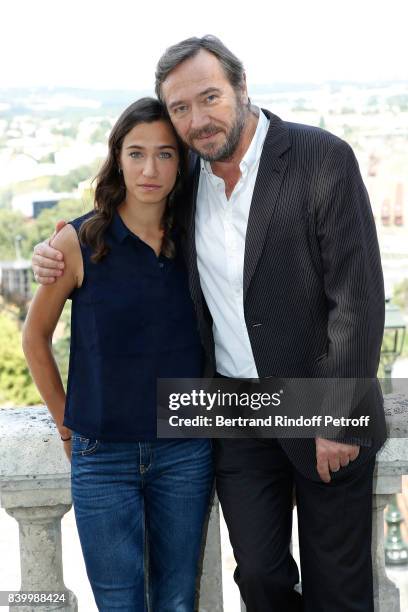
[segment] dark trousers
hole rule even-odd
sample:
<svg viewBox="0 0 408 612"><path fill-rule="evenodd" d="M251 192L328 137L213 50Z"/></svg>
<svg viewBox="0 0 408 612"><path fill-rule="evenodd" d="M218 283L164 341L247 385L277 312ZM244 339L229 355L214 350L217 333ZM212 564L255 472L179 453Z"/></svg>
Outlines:
<svg viewBox="0 0 408 612"><path fill-rule="evenodd" d="M306 479L292 465L276 439L224 439L215 441L217 491L227 525L237 565L234 577L249 612L373 612L372 564L371 559L372 502L372 483L375 458L368 460L365 464L327 484ZM296 486L301 569L302 595L293 589L299 581L298 567L290 553L292 522L292 494Z"/></svg>

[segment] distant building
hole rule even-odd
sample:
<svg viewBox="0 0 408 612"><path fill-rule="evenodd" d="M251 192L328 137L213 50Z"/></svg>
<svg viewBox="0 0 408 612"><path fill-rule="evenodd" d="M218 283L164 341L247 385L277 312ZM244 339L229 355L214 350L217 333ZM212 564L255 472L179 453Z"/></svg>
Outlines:
<svg viewBox="0 0 408 612"><path fill-rule="evenodd" d="M7 299L17 304L23 304L29 301L31 297L31 281L32 277L31 266L31 261L20 259L19 260L9 261L0 261L0 293Z"/></svg>
<svg viewBox="0 0 408 612"><path fill-rule="evenodd" d="M19 211L28 218L37 218L43 209L52 208L59 202L64 199L79 199L78 193L71 193L35 192L32 193L15 196L12 201L12 209Z"/></svg>
<svg viewBox="0 0 408 612"><path fill-rule="evenodd" d="M52 208L58 203L59 199L47 199L45 200L39 200L33 201L32 205L33 207L33 218L37 218L42 210Z"/></svg>

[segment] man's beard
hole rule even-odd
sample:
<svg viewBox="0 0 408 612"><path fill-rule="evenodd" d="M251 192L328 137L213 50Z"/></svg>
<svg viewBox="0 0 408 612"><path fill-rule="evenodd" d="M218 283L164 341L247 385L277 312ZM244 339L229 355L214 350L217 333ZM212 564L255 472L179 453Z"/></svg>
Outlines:
<svg viewBox="0 0 408 612"><path fill-rule="evenodd" d="M197 148L192 144L195 139L217 133L221 130L214 124L210 124L199 130L194 130L190 132L187 144L192 150L204 160L209 162L218 161L225 161L231 158L237 148L246 120L246 107L237 99L236 110L236 117L234 123L226 134L226 140L219 148L212 151L204 151Z"/></svg>

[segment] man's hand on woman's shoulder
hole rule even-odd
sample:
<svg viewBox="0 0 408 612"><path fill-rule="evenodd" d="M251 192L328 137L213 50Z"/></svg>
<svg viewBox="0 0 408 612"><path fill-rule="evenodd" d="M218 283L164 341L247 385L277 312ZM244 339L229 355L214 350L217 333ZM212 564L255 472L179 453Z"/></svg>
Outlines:
<svg viewBox="0 0 408 612"><path fill-rule="evenodd" d="M62 253L51 246L51 242L58 232L67 224L62 220L57 222L55 231L49 239L38 244L34 248L34 252L32 258L32 268L36 281L44 285L54 283L56 279L62 275L64 271L64 258Z"/></svg>

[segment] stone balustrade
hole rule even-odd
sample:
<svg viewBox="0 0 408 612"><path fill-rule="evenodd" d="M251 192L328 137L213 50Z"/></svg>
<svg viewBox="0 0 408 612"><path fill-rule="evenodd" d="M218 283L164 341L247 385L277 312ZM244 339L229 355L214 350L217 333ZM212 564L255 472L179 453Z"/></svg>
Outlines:
<svg viewBox="0 0 408 612"><path fill-rule="evenodd" d="M0 409L0 505L18 522L20 541L21 591L65 591L67 595L65 603L15 607L16 612L50 612L56 610L70 612L78 610L77 597L65 587L63 578L61 536L61 519L71 506L69 463L64 454L52 420L44 407ZM408 473L408 401L403 395L386 396L386 412L390 438L377 456L373 500L373 551L375 608L376 612L400 612L398 588L386 577L384 561L384 529L383 510L393 494L401 490L401 476ZM200 591L199 612L223 612L222 594L221 550L218 505L215 500L212 507L204 552Z"/></svg>

